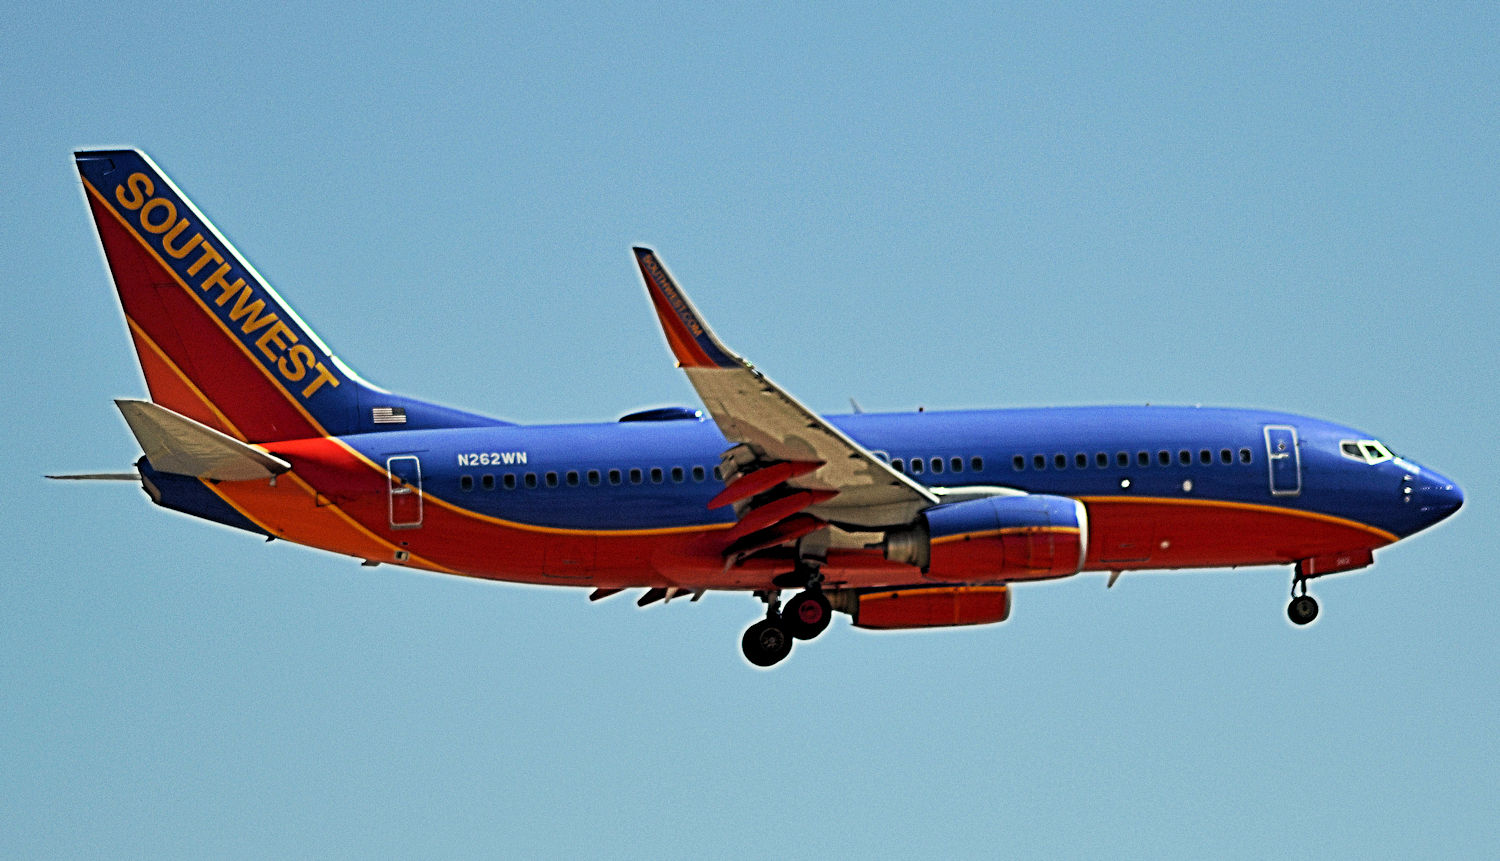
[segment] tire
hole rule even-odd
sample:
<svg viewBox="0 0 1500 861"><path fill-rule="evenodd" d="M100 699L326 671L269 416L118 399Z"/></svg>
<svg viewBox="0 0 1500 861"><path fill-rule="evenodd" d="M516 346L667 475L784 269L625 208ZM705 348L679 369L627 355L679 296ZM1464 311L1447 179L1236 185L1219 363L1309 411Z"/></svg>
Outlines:
<svg viewBox="0 0 1500 861"><path fill-rule="evenodd" d="M768 619L754 624L744 632L742 639L742 651L747 660L758 667L771 667L787 657L791 651L793 639L784 627L776 621Z"/></svg>
<svg viewBox="0 0 1500 861"><path fill-rule="evenodd" d="M1317 617L1319 609L1316 600L1309 595L1302 595L1292 599L1287 608L1288 617L1293 624L1300 626L1307 625Z"/></svg>
<svg viewBox="0 0 1500 861"><path fill-rule="evenodd" d="M801 640L811 640L821 634L831 623L832 609L828 599L819 591L808 590L800 593L792 598L782 610L782 623L794 638Z"/></svg>

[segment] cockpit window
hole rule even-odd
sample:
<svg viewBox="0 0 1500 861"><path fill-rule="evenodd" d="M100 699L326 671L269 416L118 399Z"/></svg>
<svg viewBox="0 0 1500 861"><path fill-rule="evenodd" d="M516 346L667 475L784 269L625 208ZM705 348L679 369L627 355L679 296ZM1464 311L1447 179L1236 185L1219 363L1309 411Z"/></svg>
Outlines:
<svg viewBox="0 0 1500 861"><path fill-rule="evenodd" d="M1361 440L1357 441L1341 441L1340 450L1343 455L1352 459L1361 460L1369 464L1376 464L1393 459L1394 456L1390 450L1380 442L1375 440Z"/></svg>

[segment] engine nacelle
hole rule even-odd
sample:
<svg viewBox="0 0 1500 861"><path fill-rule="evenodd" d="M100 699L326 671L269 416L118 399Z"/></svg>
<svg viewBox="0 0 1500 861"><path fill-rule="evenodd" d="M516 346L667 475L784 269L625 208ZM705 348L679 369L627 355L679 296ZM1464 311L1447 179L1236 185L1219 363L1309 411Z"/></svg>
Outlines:
<svg viewBox="0 0 1500 861"><path fill-rule="evenodd" d="M992 586L923 586L886 590L842 591L830 592L828 596L833 607L852 616L854 625L862 628L890 630L987 624L1006 621L1010 611L1009 591L1005 585Z"/></svg>
<svg viewBox="0 0 1500 861"><path fill-rule="evenodd" d="M969 582L1051 579L1079 573L1086 557L1088 538L1087 513L1081 502L1070 498L1038 494L984 498L928 508L911 528L889 532L883 546L886 559L919 567L925 576L932 580Z"/></svg>

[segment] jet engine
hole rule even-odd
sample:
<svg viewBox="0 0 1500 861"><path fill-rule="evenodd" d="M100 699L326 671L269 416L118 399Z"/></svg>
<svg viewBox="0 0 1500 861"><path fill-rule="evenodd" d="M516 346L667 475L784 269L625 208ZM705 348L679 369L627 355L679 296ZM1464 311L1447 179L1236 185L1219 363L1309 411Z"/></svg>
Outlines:
<svg viewBox="0 0 1500 861"><path fill-rule="evenodd" d="M984 582L1051 579L1074 575L1082 569L1087 551L1088 536L1087 511L1081 502L1070 498L1038 494L988 497L932 507L924 511L912 527L889 531L882 545L886 559L919 567L928 579L949 582Z"/></svg>

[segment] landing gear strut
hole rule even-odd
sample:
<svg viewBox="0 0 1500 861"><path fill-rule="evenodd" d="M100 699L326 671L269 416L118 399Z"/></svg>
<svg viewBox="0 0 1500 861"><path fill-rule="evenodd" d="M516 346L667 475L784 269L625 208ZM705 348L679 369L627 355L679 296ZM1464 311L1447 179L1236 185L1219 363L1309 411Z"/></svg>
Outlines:
<svg viewBox="0 0 1500 861"><path fill-rule="evenodd" d="M1317 617L1319 610L1318 603L1307 591L1307 578L1299 576L1294 576L1292 599L1289 604L1287 610L1288 617L1293 624L1304 627ZM1300 588L1301 594L1297 595Z"/></svg>

